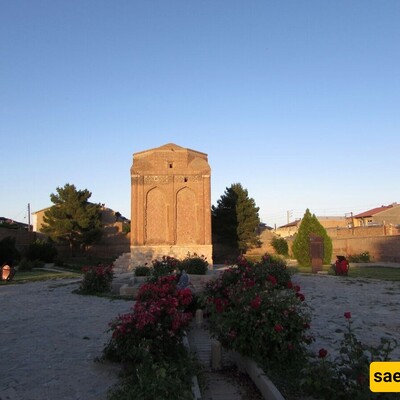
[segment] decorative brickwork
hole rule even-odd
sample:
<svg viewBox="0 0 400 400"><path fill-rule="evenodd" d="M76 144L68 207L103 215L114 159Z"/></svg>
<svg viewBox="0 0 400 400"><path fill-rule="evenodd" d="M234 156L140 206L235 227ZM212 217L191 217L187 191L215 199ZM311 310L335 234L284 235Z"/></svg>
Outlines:
<svg viewBox="0 0 400 400"><path fill-rule="evenodd" d="M165 255L183 258L189 253L204 254L212 266L210 175L211 171L206 154L194 150L183 148L174 144L168 144L163 146L134 154L131 172L131 250L132 268Z"/></svg>

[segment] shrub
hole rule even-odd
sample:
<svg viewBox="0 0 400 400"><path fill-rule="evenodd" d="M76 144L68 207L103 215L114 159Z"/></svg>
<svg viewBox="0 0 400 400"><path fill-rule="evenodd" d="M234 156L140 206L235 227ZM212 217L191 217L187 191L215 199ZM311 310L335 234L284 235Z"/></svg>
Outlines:
<svg viewBox="0 0 400 400"><path fill-rule="evenodd" d="M179 267L181 270L185 270L188 274L193 274L204 275L207 273L208 269L208 265L209 265L205 256L203 255L199 256L195 253L192 255L188 254L186 258L179 263Z"/></svg>
<svg viewBox="0 0 400 400"><path fill-rule="evenodd" d="M304 295L300 293L300 288L292 284L289 279L284 287L278 281L278 277L274 275L262 264L252 265L244 258L240 258L237 266L224 271L220 278L207 284L203 300L207 312L210 316L210 331L219 339L223 345L255 360L262 364L268 363L287 365L305 358L305 344L312 340L306 334L310 317L307 308L304 303ZM273 266L278 270L279 266Z"/></svg>
<svg viewBox="0 0 400 400"><path fill-rule="evenodd" d="M43 268L44 266L44 262L40 260L29 260L25 258L23 258L19 263L18 267L18 271L30 271L35 268Z"/></svg>
<svg viewBox="0 0 400 400"><path fill-rule="evenodd" d="M112 265L107 266L99 265L97 266L83 267L82 270L84 274L80 287L79 292L85 294L93 294L100 293L109 292L111 287L111 283L113 278L113 272Z"/></svg>
<svg viewBox="0 0 400 400"><path fill-rule="evenodd" d="M142 266L140 266L136 267L134 273L135 271L135 276L140 277L146 276L150 276L152 271L151 272L151 268L146 265Z"/></svg>
<svg viewBox="0 0 400 400"><path fill-rule="evenodd" d="M20 259L20 254L16 247L16 239L17 238L8 236L0 240L0 265L1 267L4 263L8 263L10 266L14 263L17 263Z"/></svg>
<svg viewBox="0 0 400 400"><path fill-rule="evenodd" d="M130 224L124 224L122 228L122 232L125 234L127 234L131 232L131 228Z"/></svg>
<svg viewBox="0 0 400 400"><path fill-rule="evenodd" d="M53 263L56 258L58 253L56 248L52 241L38 240L31 244L30 244L27 250L25 255L27 259L32 261L36 260L40 260L46 263Z"/></svg>
<svg viewBox="0 0 400 400"><path fill-rule="evenodd" d="M293 255L301 266L311 266L310 241L310 235L315 235L323 238L323 243L324 249L323 260L324 264L329 264L332 256L332 241L325 229L320 223L315 215L311 215L310 211L307 209L304 215L297 233L293 242L293 248L292 246Z"/></svg>
<svg viewBox="0 0 400 400"><path fill-rule="evenodd" d="M156 278L161 277L159 276L167 275L172 273L178 268L179 264L179 260L173 257L167 256L163 256L161 260L152 260L153 270L153 276Z"/></svg>
<svg viewBox="0 0 400 400"><path fill-rule="evenodd" d="M289 250L287 241L283 238L278 237L274 237L271 241L271 244L277 254L281 255L288 256L288 254Z"/></svg>
<svg viewBox="0 0 400 400"><path fill-rule="evenodd" d="M191 380L194 373L195 363L184 347L183 340L185 329L192 318L192 314L186 311L193 301L192 292L188 289L177 290L177 276L168 274L141 286L132 312L119 316L109 324L113 335L103 351L104 358L125 363L125 377L121 386L111 391L110 400L127 399L160 400L188 400L193 398L191 390ZM165 258L166 262L174 262L173 260Z"/></svg>
<svg viewBox="0 0 400 400"><path fill-rule="evenodd" d="M352 326L351 313L347 312L343 314L347 322L347 327L341 345L339 355L336 359L332 360L325 349L320 349L314 360L310 360L306 367L301 372L301 379L300 384L305 392L314 396L319 399L368 399L383 398L377 393L371 393L369 386L369 373L370 363L374 361L386 361L391 360L389 356L393 349L397 346L397 342L394 340L381 339L381 343L376 346L368 346L359 341ZM384 398L392 398L388 396Z"/></svg>
<svg viewBox="0 0 400 400"><path fill-rule="evenodd" d="M193 395L191 390L192 378L197 372L197 364L181 345L180 350L175 353L175 357L163 360L155 360L149 355L144 359L139 368L132 368L131 373L127 372L124 377L122 385L112 390L109 396L110 400L132 399L149 400L193 400Z"/></svg>
<svg viewBox="0 0 400 400"><path fill-rule="evenodd" d="M174 357L177 347L181 346L185 328L193 316L184 310L192 303L192 292L188 289L176 290L176 276L170 275L161 277L154 283L148 283L141 286L132 312L120 316L109 324L112 332L112 337L105 349L104 353L106 357L117 361L141 363L149 353L155 360L162 360L166 357Z"/></svg>
<svg viewBox="0 0 400 400"><path fill-rule="evenodd" d="M33 262L24 258L19 262L18 269L18 271L31 271L33 268Z"/></svg>
<svg viewBox="0 0 400 400"><path fill-rule="evenodd" d="M58 256L58 257L55 258L54 262L56 266L63 267L64 265L64 260Z"/></svg>
<svg viewBox="0 0 400 400"><path fill-rule="evenodd" d="M349 262L358 263L366 263L370 262L370 255L368 251L365 251L361 253L356 255L349 255L347 258Z"/></svg>
<svg viewBox="0 0 400 400"><path fill-rule="evenodd" d="M254 269L256 274L260 275L259 279L266 279L269 275L273 276L277 280L277 284L283 288L287 287L287 286L291 279L291 273L287 268L286 261L279 257L266 253L259 262L254 265Z"/></svg>

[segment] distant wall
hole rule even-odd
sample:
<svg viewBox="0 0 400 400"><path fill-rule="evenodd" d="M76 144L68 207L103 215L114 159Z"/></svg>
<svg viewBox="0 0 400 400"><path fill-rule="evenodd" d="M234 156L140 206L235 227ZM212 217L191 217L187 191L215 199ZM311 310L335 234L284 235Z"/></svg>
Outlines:
<svg viewBox="0 0 400 400"><path fill-rule="evenodd" d="M130 247L129 243L127 244L113 244L111 245L101 244L89 246L89 248L84 252L79 255L83 255L90 257L102 259L113 260L117 259L121 254L130 252ZM69 257L71 254L69 246L57 246L58 252L61 258L65 257ZM74 256L78 255L75 251Z"/></svg>
<svg viewBox="0 0 400 400"><path fill-rule="evenodd" d="M333 255L354 255L359 254L365 251L369 252L371 256L371 261L400 262L400 235L394 236L360 237L337 238L333 239Z"/></svg>
<svg viewBox="0 0 400 400"><path fill-rule="evenodd" d="M37 232L33 232L25 230L17 230L4 228L0 228L0 241L6 237L12 237L16 239L16 248L21 252L25 251L29 245L38 239L42 239L46 237L46 236L42 234Z"/></svg>
<svg viewBox="0 0 400 400"><path fill-rule="evenodd" d="M370 237L383 236L400 235L400 227L387 224L386 225L370 226L359 227L349 228L337 228L339 229L331 228L327 229L327 233L331 238L342 237Z"/></svg>
<svg viewBox="0 0 400 400"><path fill-rule="evenodd" d="M110 229L106 233L98 244L90 246L85 254L95 257L93 258L104 258L109 259L116 258L126 252L130 252L130 234L115 233ZM44 240L48 237L44 234L39 232L34 232L23 230L17 230L4 228L0 228L0 240L6 237L14 237L16 240L16 248L22 253L26 250L31 243L38 239ZM70 255L70 251L69 246L63 245L56 245L58 253L61 257Z"/></svg>
<svg viewBox="0 0 400 400"><path fill-rule="evenodd" d="M362 237L358 236L338 237L333 237L332 240L333 249L332 254L332 263L336 260L336 255L345 255L343 256L356 255L368 251L371 257L371 261L400 262L400 235L394 235L390 236L374 236ZM289 247L289 253L292 254L292 247L294 238L287 239Z"/></svg>

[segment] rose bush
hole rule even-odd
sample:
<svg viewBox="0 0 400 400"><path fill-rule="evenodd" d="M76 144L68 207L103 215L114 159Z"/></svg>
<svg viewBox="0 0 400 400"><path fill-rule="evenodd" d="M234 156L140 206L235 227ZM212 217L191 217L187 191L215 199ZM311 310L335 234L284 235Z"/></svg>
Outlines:
<svg viewBox="0 0 400 400"><path fill-rule="evenodd" d="M177 259L173 257L169 256L163 256L160 261L159 259L152 260L152 274L154 279L152 280L157 280L158 277L170 274L174 272L178 267L180 261Z"/></svg>
<svg viewBox="0 0 400 400"><path fill-rule="evenodd" d="M132 312L120 315L110 323L111 338L103 351L104 358L125 363L125 375L120 386L115 388L110 394L110 399L138 398L145 400L162 400L166 399L187 400L192 398L191 387L191 378L195 373L195 363L183 345L184 331L192 318L192 314L186 311L193 301L193 296L189 289L177 290L177 277L173 275L165 275L158 278L141 286Z"/></svg>
<svg viewBox="0 0 400 400"><path fill-rule="evenodd" d="M177 351L177 347L181 345L185 329L192 318L192 314L184 311L191 303L193 299L190 289L176 290L176 277L172 275L159 277L156 282L143 284L140 289L132 312L118 316L115 320L110 323L110 328L112 335L111 339L105 349L105 356L114 360L142 362L148 353L156 359L162 360L166 357L171 356Z"/></svg>
<svg viewBox="0 0 400 400"><path fill-rule="evenodd" d="M213 335L217 337L225 347L236 351L257 361L262 365L272 363L286 366L305 358L305 345L313 339L307 334L310 319L309 314L299 287L292 284L290 280L290 275L282 261L277 262L266 255L261 262L254 264L247 261L244 257L240 257L236 265L224 271L220 277L207 285L203 298L207 314L209 315L210 329Z"/></svg>
<svg viewBox="0 0 400 400"><path fill-rule="evenodd" d="M179 268L180 270L184 270L189 274L205 275L207 273L209 264L206 257L203 255L198 256L196 253L192 254L189 253L184 259L179 262Z"/></svg>
<svg viewBox="0 0 400 400"><path fill-rule="evenodd" d="M353 399L357 400L372 399L399 399L400 396L386 393L384 398L380 393L372 393L369 388L369 371L370 363L374 361L386 361L390 360L390 353L397 345L397 341L381 338L381 343L376 346L368 346L364 344L358 339L352 326L353 323L351 313L347 311L344 314L347 326L340 348L338 357L331 359L326 349L320 349L317 355L307 361L301 372L299 385L305 393L309 394L319 399L333 399L342 400Z"/></svg>
<svg viewBox="0 0 400 400"><path fill-rule="evenodd" d="M85 294L92 294L109 292L111 287L111 283L113 278L113 266L111 265L106 266L101 264L96 266L87 266L82 268L82 271L84 274L82 281L80 285L79 292Z"/></svg>

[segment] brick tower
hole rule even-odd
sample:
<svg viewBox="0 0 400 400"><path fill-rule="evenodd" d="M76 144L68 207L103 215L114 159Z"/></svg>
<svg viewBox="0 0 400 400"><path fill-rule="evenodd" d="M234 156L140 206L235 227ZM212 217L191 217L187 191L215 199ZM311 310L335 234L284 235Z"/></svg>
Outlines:
<svg viewBox="0 0 400 400"><path fill-rule="evenodd" d="M134 268L139 265L150 264L151 260L167 255L183 259L188 253L207 256L207 261L212 265L211 216L211 206L210 183L211 171L206 154L193 150L181 147L171 143L160 147L133 154L133 163L131 169L131 267Z"/></svg>

